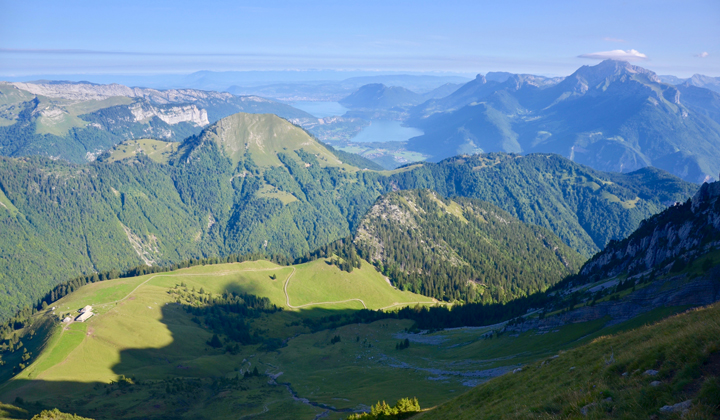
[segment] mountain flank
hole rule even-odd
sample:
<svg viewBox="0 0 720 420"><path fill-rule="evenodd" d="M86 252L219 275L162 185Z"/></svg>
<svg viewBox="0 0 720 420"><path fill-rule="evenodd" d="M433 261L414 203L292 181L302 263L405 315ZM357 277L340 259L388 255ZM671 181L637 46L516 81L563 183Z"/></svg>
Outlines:
<svg viewBox="0 0 720 420"><path fill-rule="evenodd" d="M359 225L353 240L359 254L372 262L400 288L440 299L490 302L502 302L544 290L578 269L583 258L566 245L553 233L543 228L524 224L503 210L481 200L462 198L447 199L430 190L409 190L384 195L372 206Z"/></svg>

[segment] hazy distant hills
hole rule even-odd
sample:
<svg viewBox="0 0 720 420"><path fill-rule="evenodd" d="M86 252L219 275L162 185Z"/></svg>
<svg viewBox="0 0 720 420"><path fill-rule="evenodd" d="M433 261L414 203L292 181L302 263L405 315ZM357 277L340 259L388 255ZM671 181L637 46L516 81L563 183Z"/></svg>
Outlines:
<svg viewBox="0 0 720 420"><path fill-rule="evenodd" d="M467 82L467 78L455 76L388 75L380 76L358 76L336 81L328 80L285 82L235 84L226 89L228 92L239 95L256 95L286 101L339 101L352 94L366 85L382 84L382 85L401 88L423 96L424 100L448 95L458 87Z"/></svg>
<svg viewBox="0 0 720 420"><path fill-rule="evenodd" d="M340 104L351 109L361 108L380 109L389 109L399 107L416 105L423 102L423 96L402 87L394 86L389 87L382 84L369 84L363 86L354 93L339 101Z"/></svg>
<svg viewBox="0 0 720 420"><path fill-rule="evenodd" d="M423 128L425 135L409 140L408 149L432 155L435 161L460 153L499 151L526 153L537 152L557 153L600 170L626 172L649 166L659 167L692 182L714 179L720 170L720 120L717 113L717 99L711 91L692 91L693 85L674 86L664 83L651 71L619 61L607 60L595 66L584 66L564 79L550 79L529 75L492 74L490 78L481 76L461 87L447 97L428 101L413 108L407 124Z"/></svg>
<svg viewBox="0 0 720 420"><path fill-rule="evenodd" d="M696 74L689 78L684 79L668 75L657 76L662 82L677 85L686 85L704 88L718 92L720 92L720 77L714 77Z"/></svg>

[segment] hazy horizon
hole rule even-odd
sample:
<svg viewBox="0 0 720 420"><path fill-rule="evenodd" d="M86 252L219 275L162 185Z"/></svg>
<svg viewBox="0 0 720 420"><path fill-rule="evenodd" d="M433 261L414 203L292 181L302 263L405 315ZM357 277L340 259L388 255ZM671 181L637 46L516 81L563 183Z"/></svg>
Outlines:
<svg viewBox="0 0 720 420"><path fill-rule="evenodd" d="M261 5L222 1L202 5L189 2L143 2L132 0L118 4L100 4L83 1L59 3L45 1L29 3L3 1L0 21L0 78L46 75L185 75L200 71L305 71L316 69L344 72L411 73L445 73L469 75L498 71L565 77L583 64L594 64L605 58L625 59L660 74L685 78L697 73L720 77L720 24L720 2L706 0L684 1L610 1L600 4L557 1L545 5L524 0L508 4L456 1L440 4L432 2L327 2L267 1Z"/></svg>

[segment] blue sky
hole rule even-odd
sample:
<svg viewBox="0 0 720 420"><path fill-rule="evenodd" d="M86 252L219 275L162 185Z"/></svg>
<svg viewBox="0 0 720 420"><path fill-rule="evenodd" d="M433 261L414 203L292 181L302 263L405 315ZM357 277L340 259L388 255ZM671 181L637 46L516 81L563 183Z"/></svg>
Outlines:
<svg viewBox="0 0 720 420"><path fill-rule="evenodd" d="M491 71L523 72L548 75L567 75L583 64L596 64L608 51L621 50L639 65L660 73L685 77L697 73L720 77L720 0L667 1L663 0L483 1L376 1L372 0L354 1L136 1L14 1L0 0L0 76L39 74L142 74L187 73L199 70L303 70L312 69L476 73Z"/></svg>

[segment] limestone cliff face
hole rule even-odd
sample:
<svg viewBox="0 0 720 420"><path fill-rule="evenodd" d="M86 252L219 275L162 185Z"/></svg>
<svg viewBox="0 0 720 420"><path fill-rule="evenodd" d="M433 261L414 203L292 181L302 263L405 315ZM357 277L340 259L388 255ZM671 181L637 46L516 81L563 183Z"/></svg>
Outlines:
<svg viewBox="0 0 720 420"><path fill-rule="evenodd" d="M666 271L677 257L687 261L712 249L720 247L720 182L704 184L689 202L675 205L661 213L641 223L640 227L629 237L622 241L612 243L586 263L580 273L592 281L613 276L623 272L637 273L653 269Z"/></svg>
<svg viewBox="0 0 720 420"><path fill-rule="evenodd" d="M136 122L145 122L153 117L157 117L161 120L170 125L175 125L182 122L189 122L199 127L203 127L209 124L207 113L206 109L201 109L194 105L178 106L167 108L159 108L143 103L136 103L129 108Z"/></svg>

